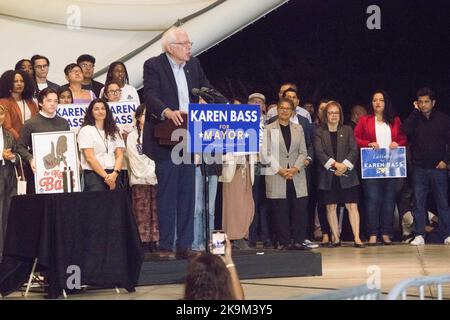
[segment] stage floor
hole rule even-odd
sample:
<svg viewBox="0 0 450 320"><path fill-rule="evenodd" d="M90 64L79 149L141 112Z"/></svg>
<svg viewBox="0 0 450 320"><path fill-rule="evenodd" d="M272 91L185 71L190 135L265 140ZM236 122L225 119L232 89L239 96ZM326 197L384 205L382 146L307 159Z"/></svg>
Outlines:
<svg viewBox="0 0 450 320"><path fill-rule="evenodd" d="M398 282L407 278L428 275L435 275L450 273L450 246L438 245L428 245L424 247L417 247L401 244L390 246L382 246L359 249L352 247L349 242L348 246L333 248L322 248L313 250L322 254L323 276L307 277L272 278L249 280L242 280L246 297L249 300L257 299L268 300L299 298L325 293L334 290L365 284L370 276L371 270L380 270L381 279L381 290L385 295ZM143 286L137 287L135 293L127 293L123 289L119 295L113 290L90 290L85 293L70 295L68 299L105 299L158 300L163 299L174 300L182 298L183 286L177 283L176 285L165 285ZM27 299L43 299L43 294L31 292ZM450 300L450 284L444 287L444 297ZM425 293L428 298L436 297L435 290L426 289ZM23 299L19 291L4 299ZM409 299L417 299L417 292L411 292Z"/></svg>

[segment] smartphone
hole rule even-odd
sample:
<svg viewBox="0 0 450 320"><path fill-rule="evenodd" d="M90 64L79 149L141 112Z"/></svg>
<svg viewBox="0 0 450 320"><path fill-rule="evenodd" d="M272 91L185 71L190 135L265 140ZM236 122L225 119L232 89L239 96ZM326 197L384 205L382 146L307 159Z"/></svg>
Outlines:
<svg viewBox="0 0 450 320"><path fill-rule="evenodd" d="M211 244L212 242L211 249L211 253L217 255L225 255L225 243L226 245L225 236L225 232L222 230L213 230L211 233Z"/></svg>

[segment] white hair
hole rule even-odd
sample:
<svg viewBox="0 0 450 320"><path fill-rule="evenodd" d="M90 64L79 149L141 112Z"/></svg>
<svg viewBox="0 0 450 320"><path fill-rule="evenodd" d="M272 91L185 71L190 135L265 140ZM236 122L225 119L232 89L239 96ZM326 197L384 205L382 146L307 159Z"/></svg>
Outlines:
<svg viewBox="0 0 450 320"><path fill-rule="evenodd" d="M182 28L173 26L164 33L161 40L162 51L164 52L168 52L168 49L169 45L177 41L177 35L181 33L186 33Z"/></svg>

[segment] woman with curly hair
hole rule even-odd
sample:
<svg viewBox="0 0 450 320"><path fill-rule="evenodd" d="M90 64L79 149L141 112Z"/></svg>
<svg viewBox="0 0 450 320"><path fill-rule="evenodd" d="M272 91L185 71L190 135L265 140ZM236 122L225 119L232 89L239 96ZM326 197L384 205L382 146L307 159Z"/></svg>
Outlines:
<svg viewBox="0 0 450 320"><path fill-rule="evenodd" d="M38 113L38 107L33 100L34 88L34 84L30 76L25 72L21 70L8 70L1 75L0 82L0 104L6 107L7 112L3 127L13 136L16 141L19 139L19 134L25 121L29 119Z"/></svg>
<svg viewBox="0 0 450 320"><path fill-rule="evenodd" d="M81 166L83 170L85 182L84 191L95 191L114 190L116 187L116 182L120 181L119 177L123 163L123 156L125 145L118 128L115 123L112 113L107 103L104 99L95 99L88 105L82 126L78 134L77 140L81 155Z"/></svg>

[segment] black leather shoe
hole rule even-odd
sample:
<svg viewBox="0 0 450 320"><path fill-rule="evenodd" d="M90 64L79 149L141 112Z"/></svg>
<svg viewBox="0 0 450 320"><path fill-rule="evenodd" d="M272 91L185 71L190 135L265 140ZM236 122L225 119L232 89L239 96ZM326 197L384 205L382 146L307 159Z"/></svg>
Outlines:
<svg viewBox="0 0 450 320"><path fill-rule="evenodd" d="M354 247L357 248L365 248L365 247L364 243L359 244L355 243L354 242Z"/></svg>
<svg viewBox="0 0 450 320"><path fill-rule="evenodd" d="M186 250L177 250L176 255L176 259L180 260L193 258L197 256L201 255L201 252L195 251L188 249L184 249Z"/></svg>
<svg viewBox="0 0 450 320"><path fill-rule="evenodd" d="M340 247L342 245L341 241L337 242L334 243L330 242L329 243L328 247L331 248Z"/></svg>
<svg viewBox="0 0 450 320"><path fill-rule="evenodd" d="M369 243L371 242L367 243L367 246L372 247L376 246L379 244L377 242L373 243Z"/></svg>
<svg viewBox="0 0 450 320"><path fill-rule="evenodd" d="M274 247L271 241L265 241L263 244L263 248L266 249L274 249Z"/></svg>
<svg viewBox="0 0 450 320"><path fill-rule="evenodd" d="M291 245L290 249L292 250L296 250L307 251L311 250L311 248L303 244L299 243L295 243Z"/></svg>
<svg viewBox="0 0 450 320"><path fill-rule="evenodd" d="M393 242L391 241L384 241L383 239L383 245L389 245L387 246L392 245L393 245Z"/></svg>

